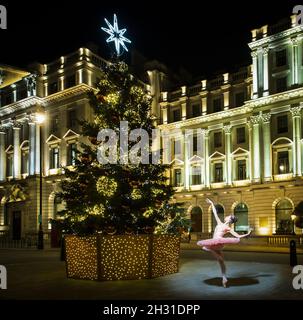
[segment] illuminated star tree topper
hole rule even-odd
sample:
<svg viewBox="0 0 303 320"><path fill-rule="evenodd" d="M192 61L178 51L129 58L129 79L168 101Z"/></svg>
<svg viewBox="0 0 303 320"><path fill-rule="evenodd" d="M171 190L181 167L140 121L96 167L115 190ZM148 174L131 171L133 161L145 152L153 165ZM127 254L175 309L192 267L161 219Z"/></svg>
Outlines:
<svg viewBox="0 0 303 320"><path fill-rule="evenodd" d="M118 57L122 54L120 48L121 45L125 51L128 51L127 46L126 48L125 42L127 43L131 43L131 41L127 38L123 36L127 29L126 28L119 30L118 26L117 17L115 13L114 16L114 22L112 26L106 18L104 19L108 27L108 28L101 27L101 29L110 35L107 39L106 41L107 43L112 42L116 43L115 44L115 49Z"/></svg>

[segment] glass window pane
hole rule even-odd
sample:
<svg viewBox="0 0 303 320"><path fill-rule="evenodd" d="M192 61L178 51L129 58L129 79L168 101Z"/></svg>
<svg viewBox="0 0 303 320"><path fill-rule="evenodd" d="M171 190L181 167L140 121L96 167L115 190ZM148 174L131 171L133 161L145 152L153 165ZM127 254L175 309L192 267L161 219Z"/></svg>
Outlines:
<svg viewBox="0 0 303 320"><path fill-rule="evenodd" d="M235 224L235 231L238 232L247 232L249 227L248 224L248 210L247 206L243 203L241 203L237 205L234 210L234 214L238 219L236 223Z"/></svg>
<svg viewBox="0 0 303 320"><path fill-rule="evenodd" d="M293 231L293 223L291 219L291 215L293 211L293 209L292 205L289 200L285 199L282 199L276 206L276 233L279 234L291 234Z"/></svg>

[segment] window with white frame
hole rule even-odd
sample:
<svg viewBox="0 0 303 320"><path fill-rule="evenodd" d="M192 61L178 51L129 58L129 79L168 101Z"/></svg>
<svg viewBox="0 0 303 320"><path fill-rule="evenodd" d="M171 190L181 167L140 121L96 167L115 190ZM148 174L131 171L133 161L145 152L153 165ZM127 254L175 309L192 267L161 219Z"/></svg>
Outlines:
<svg viewBox="0 0 303 320"><path fill-rule="evenodd" d="M67 165L75 165L77 154L77 144L74 142L67 145Z"/></svg>
<svg viewBox="0 0 303 320"><path fill-rule="evenodd" d="M202 183L201 166L202 165L192 165L191 168L191 172L190 181L191 185L200 185Z"/></svg>
<svg viewBox="0 0 303 320"><path fill-rule="evenodd" d="M214 170L213 181L216 183L223 182L223 163L221 162L217 162L219 163L214 163Z"/></svg>
<svg viewBox="0 0 303 320"><path fill-rule="evenodd" d="M59 147L57 146L53 147L51 147L50 152L50 169L58 169L60 165L59 152Z"/></svg>
<svg viewBox="0 0 303 320"><path fill-rule="evenodd" d="M182 150L181 151L182 144L181 146L181 141L179 138L178 140L174 139L172 141L172 157L175 158L179 156L181 156Z"/></svg>
<svg viewBox="0 0 303 320"><path fill-rule="evenodd" d="M284 138L282 138L277 141L273 143L272 147L273 161L273 175L279 175L288 174L292 172L292 144L291 140Z"/></svg>
<svg viewBox="0 0 303 320"><path fill-rule="evenodd" d="M241 159L237 160L237 180L245 180L247 177L247 175L246 160L244 159L239 160Z"/></svg>
<svg viewBox="0 0 303 320"><path fill-rule="evenodd" d="M182 169L180 168L177 168L173 169L172 175L172 179L173 185L174 187L178 187L182 186Z"/></svg>
<svg viewBox="0 0 303 320"><path fill-rule="evenodd" d="M285 174L290 172L289 169L289 152L287 151L281 151L277 153L277 168L278 174Z"/></svg>

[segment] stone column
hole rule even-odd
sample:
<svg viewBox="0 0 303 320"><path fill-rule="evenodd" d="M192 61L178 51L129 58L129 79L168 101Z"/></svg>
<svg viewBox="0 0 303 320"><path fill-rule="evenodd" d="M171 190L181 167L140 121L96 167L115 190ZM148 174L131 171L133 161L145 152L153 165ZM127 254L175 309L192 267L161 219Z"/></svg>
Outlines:
<svg viewBox="0 0 303 320"><path fill-rule="evenodd" d="M190 147L190 140L189 133L188 135L186 131L183 135L184 156L184 188L187 190L189 190L190 182L190 166L189 159L190 151L189 153Z"/></svg>
<svg viewBox="0 0 303 320"><path fill-rule="evenodd" d="M149 77L151 92L150 92L152 99L151 113L158 119L160 118L160 110L159 105L161 93L161 84L163 75L157 70L148 70L147 73Z"/></svg>
<svg viewBox="0 0 303 320"><path fill-rule="evenodd" d="M207 92L203 92L205 93L200 94L201 98L202 111L202 115L206 115L207 113Z"/></svg>
<svg viewBox="0 0 303 320"><path fill-rule="evenodd" d="M302 176L301 151L301 106L297 106L299 107L291 107L290 111L292 115L293 123L293 171L295 176Z"/></svg>
<svg viewBox="0 0 303 320"><path fill-rule="evenodd" d="M268 66L268 53L269 49L267 48L263 48L263 96L268 96L269 94L269 83Z"/></svg>
<svg viewBox="0 0 303 320"><path fill-rule="evenodd" d="M186 97L182 97L181 99L180 97L181 109L181 120L186 120L187 116L187 99Z"/></svg>
<svg viewBox="0 0 303 320"><path fill-rule="evenodd" d="M252 65L253 71L253 98L258 98L258 58L257 60L258 56L257 51L253 51L251 54L252 58L253 66Z"/></svg>
<svg viewBox="0 0 303 320"><path fill-rule="evenodd" d="M0 126L0 181L5 181L6 179L6 161L5 144L5 140L6 128L2 126Z"/></svg>
<svg viewBox="0 0 303 320"><path fill-rule="evenodd" d="M204 184L206 188L209 188L210 184L210 180L209 163L209 130L207 129L202 129L203 140L203 144L204 162L203 174L204 178Z"/></svg>
<svg viewBox="0 0 303 320"><path fill-rule="evenodd" d="M292 45L292 85L297 85L298 83L298 40L297 38L293 38L291 39Z"/></svg>
<svg viewBox="0 0 303 320"><path fill-rule="evenodd" d="M21 124L17 122L13 122L13 150L14 148L13 155L13 177L16 179L20 179L21 175L21 158L20 139L20 134Z"/></svg>
<svg viewBox="0 0 303 320"><path fill-rule="evenodd" d="M11 86L12 90L12 102L17 102L17 97L16 84L12 84Z"/></svg>
<svg viewBox="0 0 303 320"><path fill-rule="evenodd" d="M252 116L250 117L252 125L252 136L253 166L253 172L252 181L256 183L260 182L260 162L262 161L260 158L260 127L259 129L260 116L258 115L256 116Z"/></svg>
<svg viewBox="0 0 303 320"><path fill-rule="evenodd" d="M40 138L40 126L41 125L37 124L35 126L35 145L35 174L39 174L40 172Z"/></svg>
<svg viewBox="0 0 303 320"><path fill-rule="evenodd" d="M252 124L247 118L247 122L246 123L248 128L249 138L249 170L247 170L247 175L248 175L250 180L252 181L253 174L252 173L252 165L253 167L252 158L253 160L252 154L253 150L252 149Z"/></svg>
<svg viewBox="0 0 303 320"><path fill-rule="evenodd" d="M226 167L226 183L229 187L231 185L232 181L232 165L231 160L232 162L231 155L231 130L232 126L231 125L227 125L223 127L225 134L225 149Z"/></svg>
<svg viewBox="0 0 303 320"><path fill-rule="evenodd" d="M29 125L29 175L34 175L35 173L35 156L36 150L35 146L36 136L36 126L35 122L30 119L28 123Z"/></svg>
<svg viewBox="0 0 303 320"><path fill-rule="evenodd" d="M167 106L168 105L162 107L162 116L163 124L167 124L168 122L168 113Z"/></svg>
<svg viewBox="0 0 303 320"><path fill-rule="evenodd" d="M264 181L271 181L272 179L271 158L271 140L270 123L271 115L272 114L268 113L266 114L262 114L261 119L262 119L263 129L263 151L264 161L263 159L264 165L264 170L263 174L264 178Z"/></svg>

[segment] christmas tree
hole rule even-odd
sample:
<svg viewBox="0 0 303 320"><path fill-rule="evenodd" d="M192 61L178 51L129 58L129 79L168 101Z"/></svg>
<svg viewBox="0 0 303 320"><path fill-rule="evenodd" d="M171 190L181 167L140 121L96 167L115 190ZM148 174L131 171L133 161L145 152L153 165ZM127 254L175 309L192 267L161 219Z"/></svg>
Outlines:
<svg viewBox="0 0 303 320"><path fill-rule="evenodd" d="M168 184L165 175L168 165L151 163L152 151L151 153L152 133L154 126L154 120L151 114L151 98L140 81L131 74L126 64L119 61L113 61L103 69L97 92L90 92L90 103L94 113L94 121L82 121L82 135L88 140L81 145L81 151L77 151L77 158L73 169L64 168L66 177L61 184L62 191L59 195L65 203L66 209L61 212L66 231L82 235L92 234L98 232L125 234L150 232L172 222L172 209L175 205L170 204L170 200L173 194L173 188ZM120 145L118 140L116 163L100 163L97 153L102 148L106 141L99 141L98 134L102 129L112 129L119 137L121 121L128 121L128 134L134 129L143 128L148 134L148 151L149 163L140 163L122 162L119 152ZM128 146L129 150L139 141L131 141ZM144 151L139 150L138 157Z"/></svg>

